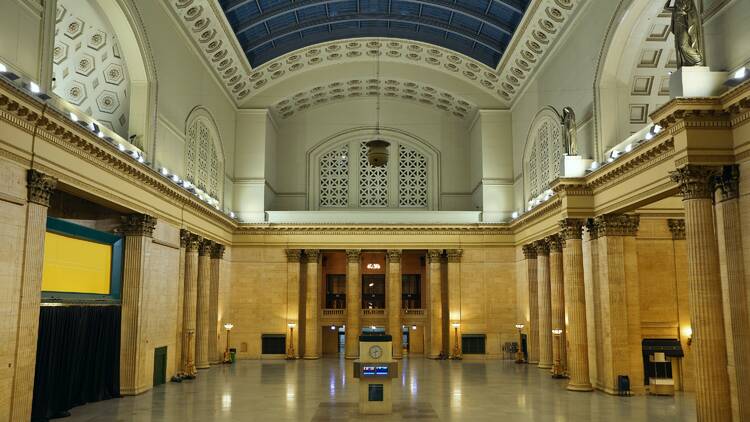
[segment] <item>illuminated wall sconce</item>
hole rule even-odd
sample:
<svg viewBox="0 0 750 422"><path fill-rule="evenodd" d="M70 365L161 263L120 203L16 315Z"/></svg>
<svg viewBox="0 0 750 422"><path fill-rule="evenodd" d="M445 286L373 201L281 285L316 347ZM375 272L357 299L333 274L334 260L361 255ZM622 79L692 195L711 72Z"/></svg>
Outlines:
<svg viewBox="0 0 750 422"><path fill-rule="evenodd" d="M378 263L370 263L366 265L366 268L369 270L377 270L381 269L381 265Z"/></svg>
<svg viewBox="0 0 750 422"><path fill-rule="evenodd" d="M223 363L232 363L232 361L230 351L230 337L231 329L235 326L231 323L225 323L224 326L227 332L227 338L226 347L223 360Z"/></svg>
<svg viewBox="0 0 750 422"><path fill-rule="evenodd" d="M412 327L411 327L414 332L417 328L417 326L416 325L412 325Z"/></svg>
<svg viewBox="0 0 750 422"><path fill-rule="evenodd" d="M683 335L687 338L687 345L691 347L692 341L693 332L691 327L684 327L682 331Z"/></svg>
<svg viewBox="0 0 750 422"><path fill-rule="evenodd" d="M525 363L525 357L523 351L522 352L523 336L522 331L524 327L524 324L519 323L515 325L515 327L518 331L519 335L519 340L518 347L516 353L516 358L515 363L520 364Z"/></svg>
<svg viewBox="0 0 750 422"><path fill-rule="evenodd" d="M460 346L459 341L458 330L461 323L455 322L451 324L454 329L454 345L450 359L458 360L462 359Z"/></svg>

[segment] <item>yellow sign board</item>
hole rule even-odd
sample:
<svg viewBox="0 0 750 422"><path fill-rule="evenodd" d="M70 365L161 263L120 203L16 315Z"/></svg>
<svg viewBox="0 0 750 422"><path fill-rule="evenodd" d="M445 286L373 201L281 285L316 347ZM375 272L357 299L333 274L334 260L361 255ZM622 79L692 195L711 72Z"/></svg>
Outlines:
<svg viewBox="0 0 750 422"><path fill-rule="evenodd" d="M45 237L44 260L42 287L42 291L94 294L110 294L112 251L111 245L103 244L47 232Z"/></svg>

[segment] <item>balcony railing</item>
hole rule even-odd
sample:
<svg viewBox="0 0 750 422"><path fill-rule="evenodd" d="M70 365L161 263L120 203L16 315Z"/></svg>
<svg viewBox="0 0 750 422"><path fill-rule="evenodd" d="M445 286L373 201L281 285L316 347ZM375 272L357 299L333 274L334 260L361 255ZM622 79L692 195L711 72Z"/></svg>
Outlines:
<svg viewBox="0 0 750 422"><path fill-rule="evenodd" d="M338 317L345 316L346 310L347 309L322 309L322 316L325 317Z"/></svg>
<svg viewBox="0 0 750 422"><path fill-rule="evenodd" d="M364 317L372 317L385 316L385 309L362 309L361 315Z"/></svg>
<svg viewBox="0 0 750 422"><path fill-rule="evenodd" d="M403 311L401 312L403 316L424 316L425 314L425 310L423 309L410 309L406 308L401 310Z"/></svg>

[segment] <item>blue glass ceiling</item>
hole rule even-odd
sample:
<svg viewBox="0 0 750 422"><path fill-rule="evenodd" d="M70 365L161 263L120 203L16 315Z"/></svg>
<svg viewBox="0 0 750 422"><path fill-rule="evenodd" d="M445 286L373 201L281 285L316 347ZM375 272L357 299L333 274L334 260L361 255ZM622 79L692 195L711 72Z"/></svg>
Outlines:
<svg viewBox="0 0 750 422"><path fill-rule="evenodd" d="M219 0L224 12L252 66L256 67L288 52L322 42L357 37L388 37L408 39L430 43L460 52L495 69L527 8L530 0L275 0Z"/></svg>

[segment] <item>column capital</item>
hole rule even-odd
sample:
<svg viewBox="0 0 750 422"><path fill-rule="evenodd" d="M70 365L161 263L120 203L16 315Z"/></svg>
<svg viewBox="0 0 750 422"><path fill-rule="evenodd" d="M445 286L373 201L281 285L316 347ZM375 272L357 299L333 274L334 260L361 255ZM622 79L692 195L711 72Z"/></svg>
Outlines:
<svg viewBox="0 0 750 422"><path fill-rule="evenodd" d="M27 180L28 202L39 204L45 207L49 207L51 195L57 184L57 179L33 169L27 170Z"/></svg>
<svg viewBox="0 0 750 422"><path fill-rule="evenodd" d="M198 248L199 256L208 256L211 254L211 250L214 244L214 242L210 240L206 239L202 239L199 244Z"/></svg>
<svg viewBox="0 0 750 422"><path fill-rule="evenodd" d="M535 259L537 258L537 252L535 247L533 243L531 243L522 246L523 253L526 260Z"/></svg>
<svg viewBox="0 0 750 422"><path fill-rule="evenodd" d="M186 244L185 243L186 252L197 252L201 243L203 239L201 237L186 230L184 231L187 233ZM182 237L181 240L182 242Z"/></svg>
<svg viewBox="0 0 750 422"><path fill-rule="evenodd" d="M121 217L121 223L120 230L123 235L128 236L139 236L152 237L157 221L156 217L145 214L130 214Z"/></svg>
<svg viewBox="0 0 750 422"><path fill-rule="evenodd" d="M598 227L597 226L594 219L590 218L586 220L585 226L589 234L589 236L590 240L594 240L598 239L599 235Z"/></svg>
<svg viewBox="0 0 750 422"><path fill-rule="evenodd" d="M585 222L581 219L568 218L560 221L559 223L561 231L560 232L561 239L564 241L578 239L578 240L582 239L582 229Z"/></svg>
<svg viewBox="0 0 750 422"><path fill-rule="evenodd" d="M303 251L305 255L308 263L313 262L317 263L320 255L320 250L316 249L307 249ZM289 254L291 250L287 250L287 255L289 259Z"/></svg>
<svg viewBox="0 0 750 422"><path fill-rule="evenodd" d="M392 249L388 250L387 251L387 255L390 262L395 263L399 263L401 262L402 250Z"/></svg>
<svg viewBox="0 0 750 422"><path fill-rule="evenodd" d="M218 243L214 243L212 246L210 254L212 259L222 259L225 251L225 245L223 245Z"/></svg>
<svg viewBox="0 0 750 422"><path fill-rule="evenodd" d="M456 263L460 262L462 257L463 251L462 249L448 249L447 252L448 262Z"/></svg>
<svg viewBox="0 0 750 422"><path fill-rule="evenodd" d="M678 185L684 200L697 199L714 199L716 177L719 173L716 167L693 165L687 165L670 173L670 179Z"/></svg>
<svg viewBox="0 0 750 422"><path fill-rule="evenodd" d="M599 236L635 236L638 230L640 219L638 215L613 215L609 214L607 215L599 216L594 219L594 224L596 227Z"/></svg>
<svg viewBox="0 0 750 422"><path fill-rule="evenodd" d="M537 254L537 256L548 256L550 252L549 246L546 241L546 239L542 239L535 242L534 241L534 246L536 250Z"/></svg>
<svg viewBox="0 0 750 422"><path fill-rule="evenodd" d="M673 240L685 240L686 238L685 223L685 219L668 219L667 221L669 229L672 234Z"/></svg>
<svg viewBox="0 0 750 422"><path fill-rule="evenodd" d="M739 165L734 165L730 165L724 166L720 175L716 179L716 184L721 193L721 202L739 198Z"/></svg>
<svg viewBox="0 0 750 422"><path fill-rule="evenodd" d="M360 262L361 250L357 249L348 249L350 250L346 250L347 260L347 262L352 263L358 263Z"/></svg>
<svg viewBox="0 0 750 422"><path fill-rule="evenodd" d="M558 235L552 235L545 238L545 242L547 243L550 253L562 253L563 243L561 237Z"/></svg>
<svg viewBox="0 0 750 422"><path fill-rule="evenodd" d="M188 230L184 229L180 229L179 233L180 237L180 247L182 248L186 248L188 243L190 239L191 234Z"/></svg>
<svg viewBox="0 0 750 422"><path fill-rule="evenodd" d="M428 249L428 254L427 254L429 262L432 263L440 263L442 255L442 250L433 249L429 250Z"/></svg>

